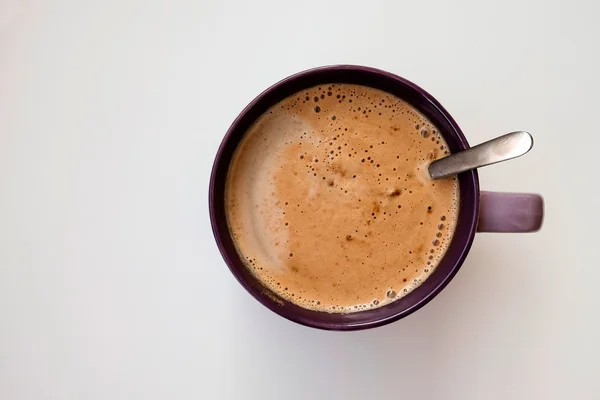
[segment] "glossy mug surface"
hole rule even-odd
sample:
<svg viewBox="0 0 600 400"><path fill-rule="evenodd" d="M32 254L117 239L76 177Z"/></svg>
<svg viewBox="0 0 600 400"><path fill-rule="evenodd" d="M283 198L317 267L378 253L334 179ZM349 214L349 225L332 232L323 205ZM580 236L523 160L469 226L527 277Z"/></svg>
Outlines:
<svg viewBox="0 0 600 400"><path fill-rule="evenodd" d="M428 277L406 295L386 305L351 313L333 313L302 307L285 299L260 281L249 269L239 256L227 222L226 192L226 180L235 152L243 137L258 119L274 105L294 94L319 85L346 84L370 87L383 91L406 102L435 126L445 141L452 154L470 147L454 120L432 96L409 81L387 72L366 67L341 65L313 69L288 77L266 90L244 109L229 129L217 153L210 180L209 205L212 228L218 247L225 261L236 278L258 301L281 316L304 325L328 330L357 330L383 325L408 315L423 306L442 290L450 281L462 264L470 248L476 231L499 232L530 232L540 229L543 216L543 202L541 196L530 194L480 192L477 171L469 171L458 176L460 202L453 236L439 264Z"/></svg>

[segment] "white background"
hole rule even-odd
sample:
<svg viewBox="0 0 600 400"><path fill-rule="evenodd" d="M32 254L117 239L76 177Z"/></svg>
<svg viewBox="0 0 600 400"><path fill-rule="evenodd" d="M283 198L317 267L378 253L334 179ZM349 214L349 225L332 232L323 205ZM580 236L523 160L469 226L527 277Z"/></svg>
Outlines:
<svg viewBox="0 0 600 400"><path fill-rule="evenodd" d="M320 2L164 0L56 1L0 0L0 399L461 399L600 399L600 279L598 169L600 82L598 1L360 1ZM250 297L233 278L220 257L210 231L207 200L209 174L215 152L227 128L242 108L266 87L291 74L310 67L339 63L363 64L392 71L426 88L450 111L473 145L512 130L529 130L536 139L533 151L523 158L480 171L482 189L541 192L546 201L545 227L537 234L478 234L464 267L448 287L426 307L406 319L375 330L350 333L323 332L296 325L273 314Z"/></svg>

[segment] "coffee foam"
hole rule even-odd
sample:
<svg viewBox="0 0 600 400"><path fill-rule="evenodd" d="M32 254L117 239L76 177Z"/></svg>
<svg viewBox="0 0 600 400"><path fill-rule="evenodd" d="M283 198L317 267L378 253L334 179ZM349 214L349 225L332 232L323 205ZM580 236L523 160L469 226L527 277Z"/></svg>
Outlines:
<svg viewBox="0 0 600 400"><path fill-rule="evenodd" d="M308 89L287 98L271 108L250 128L234 155L226 183L226 207L229 226L239 254L256 277L278 295L305 308L330 312L353 312L385 305L407 294L422 283L436 267L446 251L454 231L458 210L458 181L453 177L432 181L426 169L430 162L449 153L447 146L436 127L404 101L377 89L347 84L329 84Z"/></svg>

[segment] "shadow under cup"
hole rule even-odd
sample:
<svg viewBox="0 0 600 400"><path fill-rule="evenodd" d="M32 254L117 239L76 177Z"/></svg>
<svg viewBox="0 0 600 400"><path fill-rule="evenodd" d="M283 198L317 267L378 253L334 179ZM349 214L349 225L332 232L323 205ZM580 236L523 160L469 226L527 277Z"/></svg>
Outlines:
<svg viewBox="0 0 600 400"><path fill-rule="evenodd" d="M244 264L237 252L227 222L225 207L225 184L229 166L236 148L252 124L274 104L295 93L314 86L336 83L345 83L372 87L392 94L407 102L430 120L443 136L452 153L469 148L468 143L456 123L444 108L427 92L407 80L387 72L367 67L342 65L317 68L299 73L282 80L263 92L246 107L230 127L216 155L210 180L209 207L212 229L221 254L233 274L246 290L262 304L283 317L304 325L327 330L357 330L380 326L405 317L423 306L439 293L450 281L460 268L471 246L476 230L479 211L479 186L477 174L475 170L459 174L460 201L457 225L450 245L436 269L422 284L405 296L382 307L346 314L321 312L305 309L282 298L258 281Z"/></svg>

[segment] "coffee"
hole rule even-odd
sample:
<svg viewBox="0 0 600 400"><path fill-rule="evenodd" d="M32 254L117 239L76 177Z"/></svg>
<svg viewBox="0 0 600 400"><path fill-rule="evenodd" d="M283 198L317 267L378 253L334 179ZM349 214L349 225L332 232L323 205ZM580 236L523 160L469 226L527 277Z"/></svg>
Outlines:
<svg viewBox="0 0 600 400"><path fill-rule="evenodd" d="M435 269L449 246L458 217L459 187L455 176L432 182L426 168L431 161L450 153L436 127L409 104L391 94L369 87L347 84L328 84L304 90L279 102L262 115L249 130L235 152L226 181L226 212L230 230L239 254L253 274L276 294L302 307L320 311L346 313L378 307L397 300L419 286Z"/></svg>

